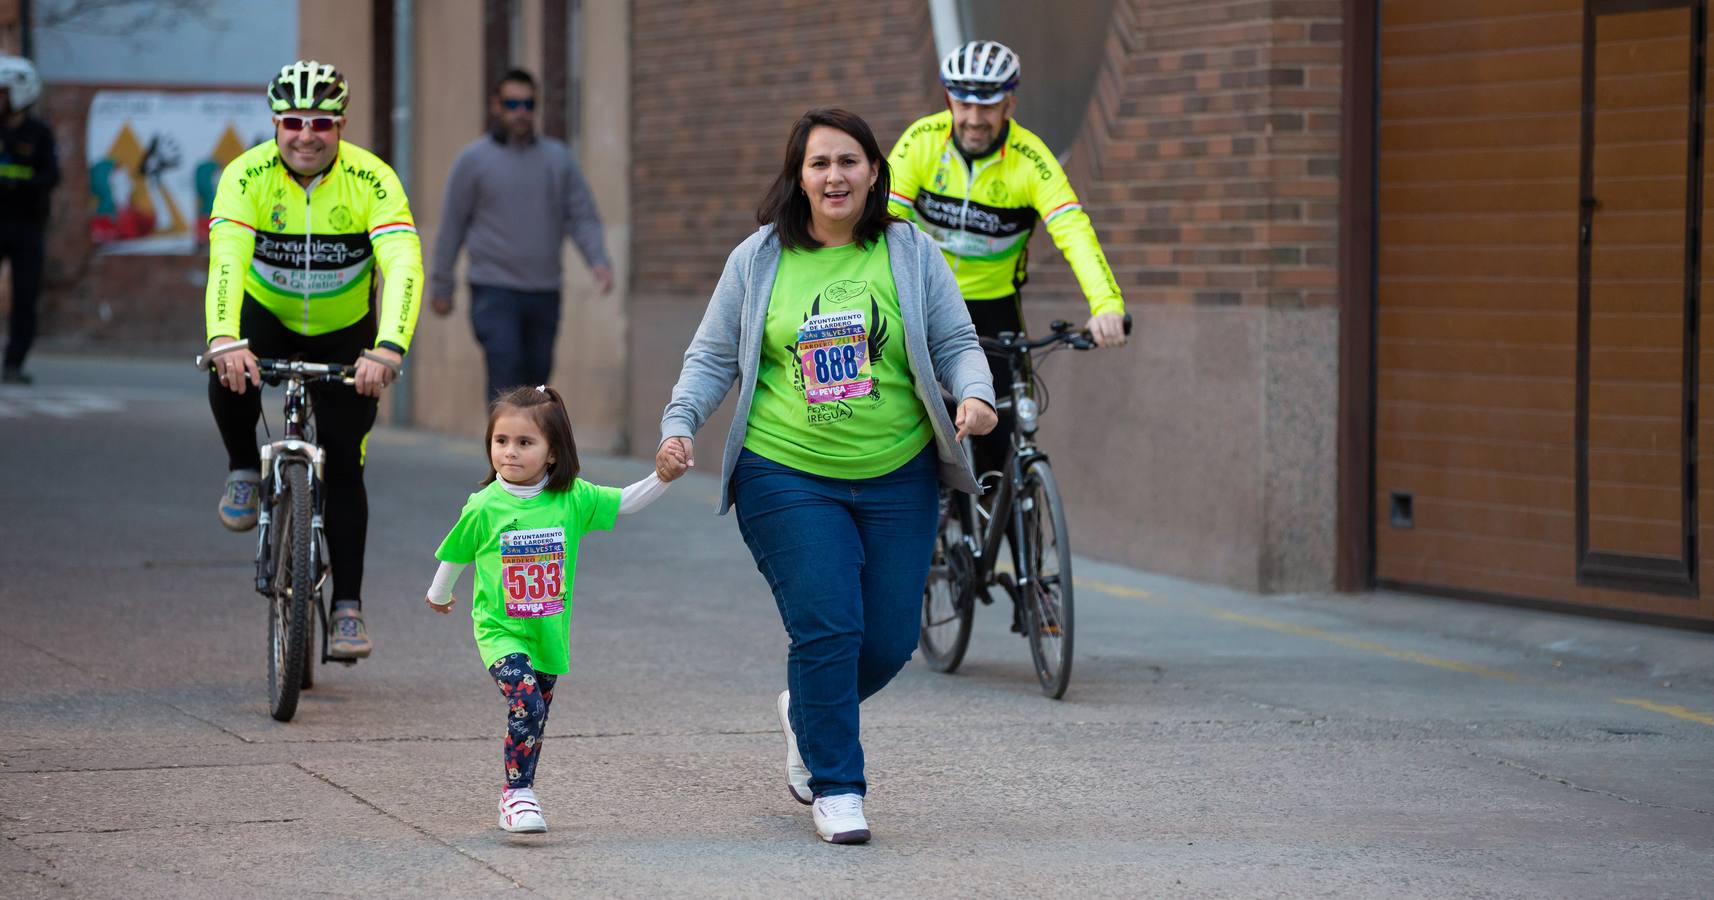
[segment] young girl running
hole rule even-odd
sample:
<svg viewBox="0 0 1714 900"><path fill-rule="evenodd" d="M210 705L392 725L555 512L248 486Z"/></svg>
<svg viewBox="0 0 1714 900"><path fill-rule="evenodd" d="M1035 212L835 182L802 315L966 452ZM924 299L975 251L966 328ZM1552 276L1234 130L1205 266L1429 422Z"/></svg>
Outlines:
<svg viewBox="0 0 1714 900"><path fill-rule="evenodd" d="M569 670L569 628L578 545L583 533L614 528L617 515L642 509L667 487L655 473L623 490L593 485L577 477L580 468L568 416L558 392L545 386L516 388L497 397L491 408L486 441L491 471L483 489L471 495L457 522L436 552L441 565L427 593L427 603L439 613L449 613L453 605L452 587L468 563L477 563L472 614L475 638L484 662L509 705L508 730L502 745L505 785L499 803L499 827L511 833L546 832L541 807L532 787L556 679Z"/></svg>

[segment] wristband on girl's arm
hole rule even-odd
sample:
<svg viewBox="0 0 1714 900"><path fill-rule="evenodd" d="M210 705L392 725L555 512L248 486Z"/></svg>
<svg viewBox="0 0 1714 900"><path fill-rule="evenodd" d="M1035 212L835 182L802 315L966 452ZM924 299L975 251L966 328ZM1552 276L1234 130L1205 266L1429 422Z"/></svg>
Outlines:
<svg viewBox="0 0 1714 900"><path fill-rule="evenodd" d="M427 592L427 600L437 606L449 606L453 601L451 594L453 587L468 564L457 564L442 561Z"/></svg>
<svg viewBox="0 0 1714 900"><path fill-rule="evenodd" d="M656 473L651 472L647 477L622 489L618 513L623 514L633 513L640 510L651 503L667 490L667 483L661 481Z"/></svg>

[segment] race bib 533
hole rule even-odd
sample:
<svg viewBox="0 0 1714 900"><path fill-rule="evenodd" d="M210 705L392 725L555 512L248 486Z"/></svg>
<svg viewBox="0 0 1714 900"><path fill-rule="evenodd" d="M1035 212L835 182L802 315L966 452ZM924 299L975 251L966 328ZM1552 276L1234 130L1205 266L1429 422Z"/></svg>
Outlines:
<svg viewBox="0 0 1714 900"><path fill-rule="evenodd" d="M552 616L564 611L564 584L565 536L563 527L506 532L500 536L501 582L508 616L523 618Z"/></svg>

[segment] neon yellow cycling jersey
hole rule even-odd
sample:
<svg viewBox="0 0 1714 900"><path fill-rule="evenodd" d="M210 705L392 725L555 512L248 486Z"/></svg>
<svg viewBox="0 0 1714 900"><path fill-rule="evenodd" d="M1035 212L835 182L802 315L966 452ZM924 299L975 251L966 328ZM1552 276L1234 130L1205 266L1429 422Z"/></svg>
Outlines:
<svg viewBox="0 0 1714 900"><path fill-rule="evenodd" d="M332 166L306 186L298 183L282 160L275 141L270 140L241 154L224 170L215 195L210 226L210 268L206 299L207 337L238 336L243 294L250 295L292 331L311 337L351 326L366 316L374 296L376 265L385 278L378 310L376 347L385 344L407 351L416 324L423 273L420 243L401 182L385 161L359 146L341 141Z"/></svg>
<svg viewBox="0 0 1714 900"><path fill-rule="evenodd" d="M950 110L915 121L903 134L889 155L891 169L890 210L914 221L940 245L967 301L1010 297L1027 279L1027 244L1039 218L1072 267L1093 313L1124 313L1124 302L1090 221L1055 157L1038 136L1011 120L998 150L986 157L967 163L953 141Z"/></svg>

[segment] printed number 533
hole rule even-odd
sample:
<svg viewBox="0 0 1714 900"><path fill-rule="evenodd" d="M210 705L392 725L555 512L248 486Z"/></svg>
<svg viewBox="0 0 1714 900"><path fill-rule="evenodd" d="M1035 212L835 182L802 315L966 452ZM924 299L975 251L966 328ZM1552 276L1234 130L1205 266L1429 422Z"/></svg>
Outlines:
<svg viewBox="0 0 1714 900"><path fill-rule="evenodd" d="M516 564L505 566L502 576L507 595L514 601L537 600L559 596L563 586L562 565L557 562L545 563Z"/></svg>

